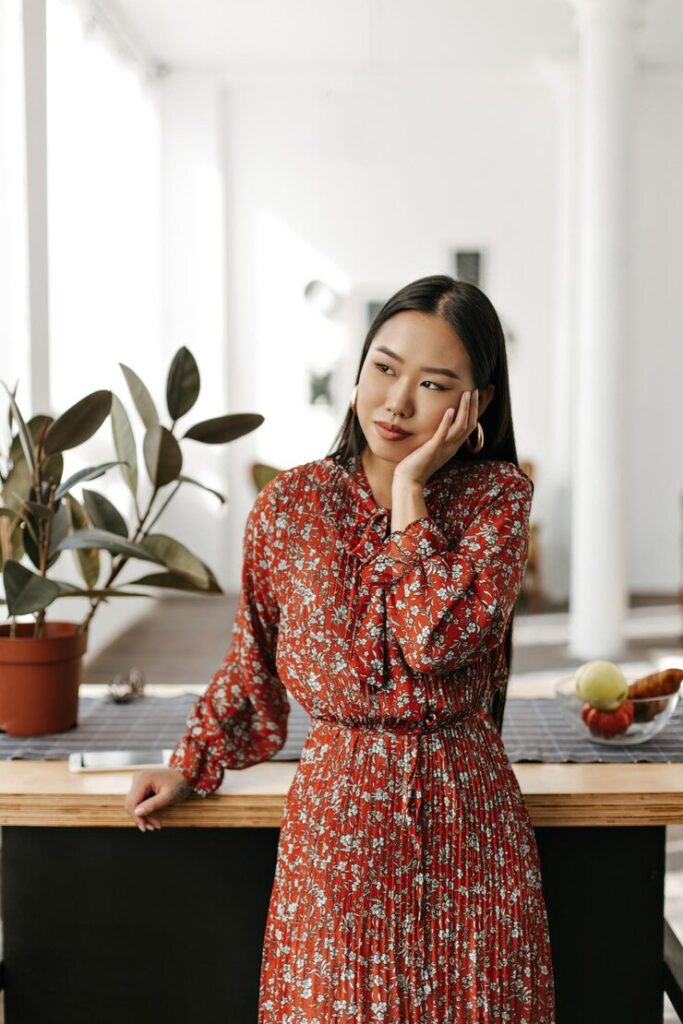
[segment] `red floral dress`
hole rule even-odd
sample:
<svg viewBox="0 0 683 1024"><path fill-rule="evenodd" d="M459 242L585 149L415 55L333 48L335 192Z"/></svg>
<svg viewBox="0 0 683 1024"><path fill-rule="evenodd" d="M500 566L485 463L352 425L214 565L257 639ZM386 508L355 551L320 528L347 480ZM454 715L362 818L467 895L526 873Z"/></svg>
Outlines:
<svg viewBox="0 0 683 1024"><path fill-rule="evenodd" d="M428 514L391 534L391 511L376 504L364 469L332 455L283 471L259 492L246 524L241 593L229 651L206 691L197 701L170 759L202 797L218 789L225 769L240 769L270 758L285 742L290 693L313 719L286 802L263 949L258 1024L554 1024L554 988L547 921L535 834L521 791L489 709L494 692L508 677L502 641L526 566L533 483L516 465L502 460L452 461L431 477L424 490Z"/></svg>

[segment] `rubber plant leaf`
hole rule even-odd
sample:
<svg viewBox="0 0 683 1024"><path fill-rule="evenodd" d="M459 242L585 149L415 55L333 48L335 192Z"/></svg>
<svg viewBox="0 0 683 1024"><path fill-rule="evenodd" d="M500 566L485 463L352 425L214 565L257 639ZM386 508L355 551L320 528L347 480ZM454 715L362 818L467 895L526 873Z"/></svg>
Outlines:
<svg viewBox="0 0 683 1024"><path fill-rule="evenodd" d="M198 397L200 389L200 374L195 358L184 345L178 350L173 358L167 377L166 388L166 401L169 414L174 421L178 419L193 407Z"/></svg>
<svg viewBox="0 0 683 1024"><path fill-rule="evenodd" d="M46 432L43 444L44 451L48 454L69 450L83 443L94 435L109 414L112 402L112 391L105 389L94 392L75 403L60 416L55 419Z"/></svg>
<svg viewBox="0 0 683 1024"><path fill-rule="evenodd" d="M247 413L239 413L221 416L198 422L187 430L183 437L199 441L206 444L219 444L228 443L254 430L264 422L264 418L261 414Z"/></svg>
<svg viewBox="0 0 683 1024"><path fill-rule="evenodd" d="M82 493L84 505L91 525L96 528L100 528L125 538L129 537L129 529L123 516L108 498L101 493L91 489L83 488Z"/></svg>
<svg viewBox="0 0 683 1024"><path fill-rule="evenodd" d="M179 541L165 534L156 533L148 535L141 540L141 545L148 551L156 555L171 572L190 579L199 587L205 591L209 586L210 579L205 566L203 562Z"/></svg>
<svg viewBox="0 0 683 1024"><path fill-rule="evenodd" d="M87 480L95 479L101 476L111 467L120 464L118 460L100 464L97 466L84 468L73 474L56 489L55 496L57 499L66 493L77 483Z"/></svg>
<svg viewBox="0 0 683 1024"><path fill-rule="evenodd" d="M3 386L7 392L9 399L12 414L16 420L18 432L25 459L32 472L35 473L36 465L36 452L31 434L25 422L14 397L14 393L9 391L4 381L2 381Z"/></svg>
<svg viewBox="0 0 683 1024"><path fill-rule="evenodd" d="M61 550L96 547L102 550L106 550L113 554L119 554L164 565L163 560L151 551L147 550L139 544L132 542L107 531L93 528L89 529L79 530L63 539L60 545Z"/></svg>
<svg viewBox="0 0 683 1024"><path fill-rule="evenodd" d="M146 431L143 442L143 453L150 480L155 487L161 487L177 479L182 468L183 455L178 442L172 433L165 427L159 424L155 424Z"/></svg>
<svg viewBox="0 0 683 1024"><path fill-rule="evenodd" d="M146 386L133 370L123 363L119 363L134 403L143 423L147 429L160 421L155 404Z"/></svg>
<svg viewBox="0 0 683 1024"><path fill-rule="evenodd" d="M91 589L95 587L99 578L101 567L101 561L98 549L94 548L77 548L74 552L77 568L87 588ZM72 494L67 494L66 499L68 504L69 518L69 532L72 536L76 530L88 529L89 525L88 518L84 509Z"/></svg>
<svg viewBox="0 0 683 1024"><path fill-rule="evenodd" d="M138 476L138 466L135 439L127 412L119 398L113 394L111 414L112 435L116 453L121 461L122 467L121 472L126 483L134 498L137 498Z"/></svg>
<svg viewBox="0 0 683 1024"><path fill-rule="evenodd" d="M8 560L3 567L3 580L9 615L14 616L26 614L45 609L58 597L60 592L59 587L55 582L35 573L13 560Z"/></svg>

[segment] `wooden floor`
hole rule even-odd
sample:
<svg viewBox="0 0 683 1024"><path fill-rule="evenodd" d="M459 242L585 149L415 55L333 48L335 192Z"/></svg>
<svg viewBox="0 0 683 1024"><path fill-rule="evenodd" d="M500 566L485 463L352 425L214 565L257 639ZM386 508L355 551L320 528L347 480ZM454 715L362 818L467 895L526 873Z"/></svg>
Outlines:
<svg viewBox="0 0 683 1024"><path fill-rule="evenodd" d="M235 597L219 596L215 598L173 597L155 603L150 612L121 634L116 640L86 659L86 682L110 682L116 673L126 672L133 666L140 667L149 683L208 683L229 647L236 604ZM526 614L521 600L514 618L513 676L522 675L531 682L534 672L565 671L578 666L582 660L568 657L566 652L568 619L566 608L549 609L537 614ZM629 611L626 630L628 649L624 661L645 661L660 654L683 653L683 611L670 596L635 599ZM667 829L666 916L679 938L683 942L683 826ZM675 1024L678 1019L666 998L663 1024ZM0 1024L4 1019L0 998Z"/></svg>

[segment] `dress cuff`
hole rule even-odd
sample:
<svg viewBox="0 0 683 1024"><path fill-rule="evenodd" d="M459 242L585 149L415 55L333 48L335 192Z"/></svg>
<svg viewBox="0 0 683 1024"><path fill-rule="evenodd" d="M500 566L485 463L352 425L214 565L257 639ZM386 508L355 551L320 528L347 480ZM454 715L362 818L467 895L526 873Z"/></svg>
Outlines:
<svg viewBox="0 0 683 1024"><path fill-rule="evenodd" d="M386 586L398 581L418 563L424 559L434 556L448 549L448 539L433 519L427 515L414 520L402 529L392 532L377 553L368 560L361 568L361 577L364 582L371 585Z"/></svg>
<svg viewBox="0 0 683 1024"><path fill-rule="evenodd" d="M166 766L182 773L194 792L201 796L207 796L221 785L224 770L216 763L212 763L209 753L204 745L187 735L181 738L173 749Z"/></svg>

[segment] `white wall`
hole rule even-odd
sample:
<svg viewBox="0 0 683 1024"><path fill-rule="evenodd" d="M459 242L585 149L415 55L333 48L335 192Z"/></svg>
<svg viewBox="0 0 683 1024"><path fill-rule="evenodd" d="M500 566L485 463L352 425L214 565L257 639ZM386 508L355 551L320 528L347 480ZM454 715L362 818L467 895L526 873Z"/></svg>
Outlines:
<svg viewBox="0 0 683 1024"><path fill-rule="evenodd" d="M183 345L190 349L199 366L201 385L199 398L195 406L179 421L174 434L179 438L193 423L234 411L228 404L225 343L224 182L222 174L223 117L221 97L211 76L171 74L160 83L163 133L162 238L162 275L164 300L162 310L162 364L156 368L165 423L165 378L175 352ZM225 579L226 538L231 518L231 501L222 506L216 497L199 488L184 482L154 528L178 539L212 567L221 583L231 588L231 581ZM227 467L230 456L229 448L182 440L183 474L225 494L227 490Z"/></svg>
<svg viewBox="0 0 683 1024"><path fill-rule="evenodd" d="M450 249L478 245L490 253L482 286L516 336L508 354L518 455L537 466L535 514L546 559L545 588L554 597L566 597L568 577L566 523L556 512L564 492L553 473L554 366L556 335L559 182L557 105L544 77L531 72L526 76L431 77L422 81L365 79L304 84L271 79L229 86L227 105L229 292L232 304L228 345L229 365L240 369L244 382L241 407L264 413L267 422L242 448L233 482L235 520L242 522L254 494L243 484L247 455L282 466L325 455L343 415L362 337L355 297L377 291L380 297L422 274L451 271ZM682 83L644 70L639 94L636 192L635 317L633 336L625 339L626 383L633 412L628 446L633 499L630 509L628 582L631 592L676 591L680 577L680 498L683 481L678 394L682 377L683 298L675 274L683 231L683 206L676 183L683 175L683 124L680 118ZM317 348L332 362L342 348L336 411L306 408L306 368ZM319 277L349 296L345 309L332 324L309 310L301 295L305 282ZM241 555L240 529L231 531L231 580L236 587Z"/></svg>
<svg viewBox="0 0 683 1024"><path fill-rule="evenodd" d="M543 467L548 464L551 410L546 388L552 376L555 233L554 101L548 89L532 75L396 82L352 81L333 86L274 83L231 87L228 102L230 292L234 302L234 320L228 340L230 361L245 363L248 352L256 370L245 382L248 407L265 414L266 422L254 436L254 457L287 467L326 454L344 413L364 334L359 321L357 295L374 291L383 299L410 280L428 274L453 272L448 252L455 247L482 246L490 253L483 287L516 337L508 352L518 456L537 462L538 482L535 512L540 520L548 500ZM336 408L330 415L306 406L305 368L316 348L334 353L339 340L349 364L342 370ZM309 311L302 290L311 278L323 279L350 297L336 327ZM240 490L240 516L254 497ZM232 564L237 566L240 554L235 536Z"/></svg>
<svg viewBox="0 0 683 1024"><path fill-rule="evenodd" d="M227 508L199 489L185 485L157 527L183 540L215 569L226 590L239 587L244 521L256 495L247 472L253 459L288 467L326 454L343 417L364 334L363 303L370 296L382 299L416 276L451 271L450 251L457 247L483 247L488 253L483 287L515 335L508 354L519 457L535 462L537 485L534 510L545 560L545 588L554 597L566 596L567 518L559 517L565 495L558 478L558 412L568 400L558 401L558 309L566 308L559 243L563 178L557 98L541 73L524 73L394 75L261 73L227 78L209 73L172 72L154 85L162 116L160 288L161 323L158 335L123 301L108 326L100 356L127 359L144 374L161 407L167 366L181 343L192 349L202 370L202 397L186 422L227 412L254 411L266 416L262 428L225 448L186 443L186 473L228 494ZM678 184L683 176L683 81L680 75L646 68L640 76L637 117L633 326L624 343L624 386L631 415L628 421L628 584L630 591L676 591L681 576L683 457L679 436L679 395L683 372L683 297L678 278L683 202ZM336 288L346 301L331 319L315 313L303 299L304 285L316 277ZM308 372L335 367L334 409L308 406ZM152 241L137 257L155 279L158 258ZM2 313L6 331L22 321L22 297L17 297L11 315ZM65 288L56 274L53 314L64 308ZM1 109L8 111L9 71L0 76ZM138 290L156 303L156 288L139 282ZM112 276L117 281L134 272L129 264ZM74 301L67 308L82 318L84 304ZM152 203L157 202L152 179L145 181ZM62 359L63 383L74 384ZM11 25L3 6L3 30ZM64 339L74 333L64 321Z"/></svg>
<svg viewBox="0 0 683 1024"><path fill-rule="evenodd" d="M489 254L483 287L516 337L508 352L518 455L536 463L535 517L545 558L544 586L552 597L566 597L570 537L558 509L567 494L557 478L557 396L558 210L561 199L558 106L543 75L428 76L417 81L404 74L396 78L276 76L265 71L262 76L230 80L222 99L224 123L211 129L218 86L189 73L168 76L166 111L172 139L167 168L168 274L166 344L195 337L197 348L216 353L216 368L230 411L257 411L267 418L261 429L230 446L217 468L216 487L225 475L231 506L215 531L203 535L203 553L229 589L238 588L243 524L255 494L247 473L252 459L287 467L326 454L343 416L364 334L361 302L371 294L383 299L412 278L452 270L448 252L455 247L482 246ZM679 239L683 238L683 208L676 184L683 172L683 127L679 117L682 83L655 72L643 71L639 95L636 185L635 322L626 340L624 385L633 414L628 441L630 482L628 586L631 591L676 591L680 573L680 496L683 480L677 401L683 360L680 338L683 299L676 275ZM188 201L192 186L179 170L223 146L226 248L224 345L221 349L215 263L195 245L208 214ZM307 405L308 369L332 364L338 370L333 411ZM347 299L331 320L312 312L302 295L307 280L324 279ZM212 319L200 329L187 311L203 308Z"/></svg>

